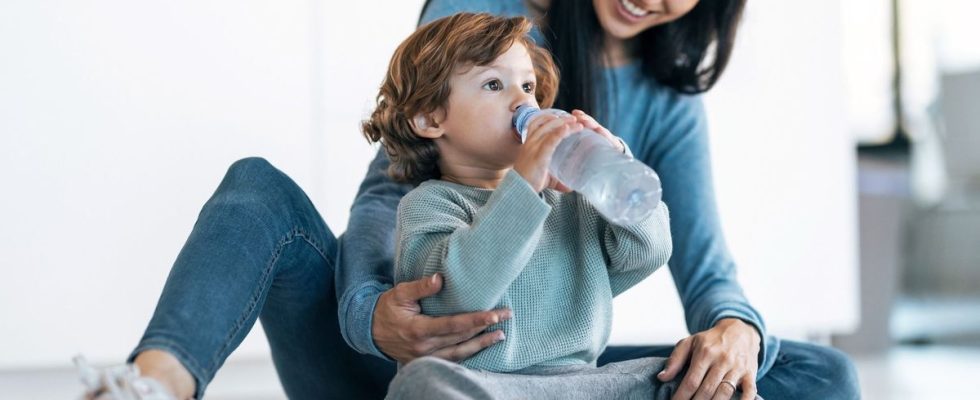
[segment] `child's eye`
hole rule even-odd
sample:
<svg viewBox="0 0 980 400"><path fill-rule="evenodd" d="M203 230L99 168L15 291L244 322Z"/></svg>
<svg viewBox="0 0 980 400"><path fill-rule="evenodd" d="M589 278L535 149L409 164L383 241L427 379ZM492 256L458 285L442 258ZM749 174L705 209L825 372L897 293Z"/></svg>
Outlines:
<svg viewBox="0 0 980 400"><path fill-rule="evenodd" d="M535 89L535 83L531 82L527 82L522 85L522 89L527 93L533 93Z"/></svg>
<svg viewBox="0 0 980 400"><path fill-rule="evenodd" d="M502 83L498 80L494 79L486 83L483 87L489 90L494 91L498 91L502 89Z"/></svg>

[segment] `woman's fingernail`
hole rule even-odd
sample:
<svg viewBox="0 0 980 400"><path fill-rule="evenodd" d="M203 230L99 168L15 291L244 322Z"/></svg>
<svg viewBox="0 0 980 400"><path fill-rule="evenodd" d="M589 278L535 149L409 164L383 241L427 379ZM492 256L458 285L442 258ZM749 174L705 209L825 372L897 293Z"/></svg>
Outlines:
<svg viewBox="0 0 980 400"><path fill-rule="evenodd" d="M506 337L503 331L497 331L498 333L496 336L496 342L503 341Z"/></svg>

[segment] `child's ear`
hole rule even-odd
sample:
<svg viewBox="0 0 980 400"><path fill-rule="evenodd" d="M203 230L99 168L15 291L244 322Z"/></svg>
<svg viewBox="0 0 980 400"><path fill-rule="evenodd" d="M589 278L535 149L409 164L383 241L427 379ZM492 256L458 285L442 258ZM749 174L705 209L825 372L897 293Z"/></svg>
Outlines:
<svg viewBox="0 0 980 400"><path fill-rule="evenodd" d="M429 114L418 114L409 121L414 133L418 136L431 139L435 139L443 136L445 132L444 129L440 127L438 121L433 120L433 115Z"/></svg>

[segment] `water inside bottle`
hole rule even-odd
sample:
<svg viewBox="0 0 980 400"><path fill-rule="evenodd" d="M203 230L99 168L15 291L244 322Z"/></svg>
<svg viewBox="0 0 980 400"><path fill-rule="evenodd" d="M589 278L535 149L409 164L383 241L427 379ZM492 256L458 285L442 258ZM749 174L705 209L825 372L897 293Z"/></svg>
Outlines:
<svg viewBox="0 0 980 400"><path fill-rule="evenodd" d="M588 198L600 213L613 223L620 225L637 223L648 218L658 206L661 198L661 191L659 178L654 175L645 172L635 173L640 169L611 169L607 172L592 177L581 192L589 194Z"/></svg>

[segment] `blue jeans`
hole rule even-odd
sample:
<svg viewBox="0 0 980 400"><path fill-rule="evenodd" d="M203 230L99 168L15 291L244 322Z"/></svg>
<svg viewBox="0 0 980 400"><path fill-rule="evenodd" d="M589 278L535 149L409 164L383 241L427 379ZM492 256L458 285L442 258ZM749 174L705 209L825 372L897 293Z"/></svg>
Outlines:
<svg viewBox="0 0 980 400"><path fill-rule="evenodd" d="M150 348L172 353L193 375L197 384L198 399L228 356L239 344L260 317L281 383L290 399L355 398L383 398L396 369L394 363L357 353L348 346L339 332L335 283L337 240L304 192L291 179L264 160L252 157L234 163L212 197L204 206L191 233L174 264L147 329L129 359ZM858 398L855 369L847 358L835 350L801 343L785 342L775 366L759 383L760 394L767 399L794 398ZM669 354L670 347L609 347L599 363Z"/></svg>
<svg viewBox="0 0 980 400"><path fill-rule="evenodd" d="M860 390L856 369L848 356L836 349L811 344L785 340L781 340L779 353L773 366L766 375L757 381L757 389L760 396L767 400L794 399L860 399ZM600 357L597 364L601 366L608 363L645 357L668 357L674 348L673 344L658 346L610 346Z"/></svg>

